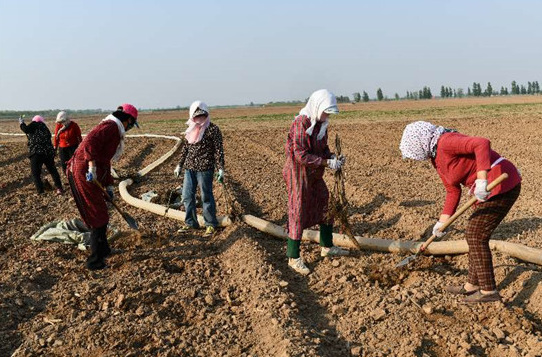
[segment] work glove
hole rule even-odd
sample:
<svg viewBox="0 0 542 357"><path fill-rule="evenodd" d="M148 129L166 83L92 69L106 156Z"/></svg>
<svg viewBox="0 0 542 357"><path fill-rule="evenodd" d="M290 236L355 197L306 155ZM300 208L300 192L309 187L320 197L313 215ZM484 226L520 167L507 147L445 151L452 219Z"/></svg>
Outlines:
<svg viewBox="0 0 542 357"><path fill-rule="evenodd" d="M182 166L178 165L177 166L174 171L174 174L176 178L179 178L181 173L182 168L180 167Z"/></svg>
<svg viewBox="0 0 542 357"><path fill-rule="evenodd" d="M96 167L94 166L90 167L90 165L86 174L86 180L89 182L91 182L97 178L96 169Z"/></svg>
<svg viewBox="0 0 542 357"><path fill-rule="evenodd" d="M444 222L438 221L437 222L433 227L432 234L434 235L438 238L441 238L447 234L447 232L442 232L439 230L444 224Z"/></svg>
<svg viewBox="0 0 542 357"><path fill-rule="evenodd" d="M328 159L327 162L328 167L333 170L337 170L341 168L343 163L342 162L341 160L337 158L332 158L334 159Z"/></svg>
<svg viewBox="0 0 542 357"><path fill-rule="evenodd" d="M23 124L24 122L23 116L21 115L18 120L19 122L19 124Z"/></svg>
<svg viewBox="0 0 542 357"><path fill-rule="evenodd" d="M216 175L216 179L219 183L223 184L224 182L224 174L225 174L223 169L219 169Z"/></svg>
<svg viewBox="0 0 542 357"><path fill-rule="evenodd" d="M345 165L346 161L346 156L342 155L341 155L337 158L342 162L341 167Z"/></svg>
<svg viewBox="0 0 542 357"><path fill-rule="evenodd" d="M487 201L488 197L490 196L490 192L487 191L487 187L488 183L487 179L479 179L475 180L475 185L474 194L478 201L484 202Z"/></svg>
<svg viewBox="0 0 542 357"><path fill-rule="evenodd" d="M114 197L114 186L110 185L106 187L106 191L108 196L109 196L110 201L113 201Z"/></svg>

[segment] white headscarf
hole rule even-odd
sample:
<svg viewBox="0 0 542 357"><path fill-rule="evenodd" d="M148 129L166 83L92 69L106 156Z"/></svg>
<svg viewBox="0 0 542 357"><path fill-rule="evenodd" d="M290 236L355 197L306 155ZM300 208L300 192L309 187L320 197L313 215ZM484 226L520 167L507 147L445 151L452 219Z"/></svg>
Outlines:
<svg viewBox="0 0 542 357"><path fill-rule="evenodd" d="M403 157L415 160L422 161L436 156L436 148L438 140L443 133L450 132L455 132L455 130L447 129L441 126L437 126L425 121L418 121L407 125L404 130L400 145L400 149Z"/></svg>
<svg viewBox="0 0 542 357"><path fill-rule="evenodd" d="M113 121L117 125L121 139L120 142L112 159L114 161L118 161L123 152L124 148L125 131L124 127L122 123L119 119L115 117L111 114L110 113L107 117L102 120L102 122L109 121Z"/></svg>
<svg viewBox="0 0 542 357"><path fill-rule="evenodd" d="M190 144L198 143L203 137L204 133L206 129L210 124L210 116L209 112L208 107L204 102L196 101L191 104L189 111L189 119L186 123L188 126L187 130L184 133L187 140ZM208 113L206 120L202 123L197 123L194 119L194 114L198 108L203 110Z"/></svg>
<svg viewBox="0 0 542 357"><path fill-rule="evenodd" d="M317 122L320 118L323 112L331 107L337 107L337 103L335 95L331 92L326 89L322 89L316 91L312 93L305 107L300 110L299 115L304 115L310 118L311 122L311 126L305 131L309 136L313 134L312 133ZM317 140L321 140L324 136L327 130L328 124L329 124L327 120L323 122L318 133Z"/></svg>

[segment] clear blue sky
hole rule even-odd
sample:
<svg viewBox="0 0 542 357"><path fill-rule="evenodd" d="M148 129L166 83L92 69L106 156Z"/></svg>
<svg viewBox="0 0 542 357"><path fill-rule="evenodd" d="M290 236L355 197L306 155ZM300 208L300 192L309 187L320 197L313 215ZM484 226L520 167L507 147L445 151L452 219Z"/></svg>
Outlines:
<svg viewBox="0 0 542 357"><path fill-rule="evenodd" d="M466 88L476 81L484 88L489 80L496 89L515 80L521 83L542 79L542 1L434 1L413 0L409 1L285 1L163 1L122 0L114 1L0 0L0 110L112 108L123 102L130 102L141 108L187 106L194 100L200 99L211 105L241 104L306 98L314 90L325 87L343 96L365 90L373 97L379 86L389 98L428 85L438 95L441 85Z"/></svg>

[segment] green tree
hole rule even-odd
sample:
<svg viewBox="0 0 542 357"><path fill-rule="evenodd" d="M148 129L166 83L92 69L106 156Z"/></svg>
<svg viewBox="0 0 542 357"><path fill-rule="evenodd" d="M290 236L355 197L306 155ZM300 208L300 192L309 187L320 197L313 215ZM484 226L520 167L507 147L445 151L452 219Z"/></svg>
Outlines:
<svg viewBox="0 0 542 357"><path fill-rule="evenodd" d="M511 94L520 94L519 90L519 86L518 88L516 81L512 81L511 86Z"/></svg>
<svg viewBox="0 0 542 357"><path fill-rule="evenodd" d="M462 98L464 97L464 92L463 88L458 88L457 91L457 97Z"/></svg>
<svg viewBox="0 0 542 357"><path fill-rule="evenodd" d="M378 101L382 101L384 97L381 88L378 88L376 95L377 95L377 99Z"/></svg>
<svg viewBox="0 0 542 357"><path fill-rule="evenodd" d="M468 97L472 96L472 92L470 87L468 87L467 97L468 95Z"/></svg>
<svg viewBox="0 0 542 357"><path fill-rule="evenodd" d="M493 93L493 89L490 82L488 82L485 93L487 94L485 95L491 97Z"/></svg>
<svg viewBox="0 0 542 357"><path fill-rule="evenodd" d="M363 102L369 102L369 97L367 92L365 91L363 91L363 95L362 98Z"/></svg>
<svg viewBox="0 0 542 357"><path fill-rule="evenodd" d="M527 88L527 94L533 94L533 89L532 84L529 80Z"/></svg>
<svg viewBox="0 0 542 357"><path fill-rule="evenodd" d="M447 97L447 92L444 86L441 86L440 94L441 98Z"/></svg>
<svg viewBox="0 0 542 357"><path fill-rule="evenodd" d="M355 101L356 103L361 101L361 94L358 92L354 93L353 94L354 103Z"/></svg>
<svg viewBox="0 0 542 357"><path fill-rule="evenodd" d="M527 90L525 86L523 85L521 85L521 94L527 94Z"/></svg>

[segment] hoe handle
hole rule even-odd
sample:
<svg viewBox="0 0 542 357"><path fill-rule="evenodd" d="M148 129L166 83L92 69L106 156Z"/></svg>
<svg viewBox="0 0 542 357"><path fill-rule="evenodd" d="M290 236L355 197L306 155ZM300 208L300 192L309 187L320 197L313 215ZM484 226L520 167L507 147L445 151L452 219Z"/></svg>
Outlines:
<svg viewBox="0 0 542 357"><path fill-rule="evenodd" d="M449 226L461 215L474 204L478 200L474 195L461 207L441 226L439 230L442 232ZM502 182L508 178L508 173L503 173L493 181L487 186L487 191L490 191ZM434 234L428 240L424 242L420 248L419 252L423 252L436 237Z"/></svg>

